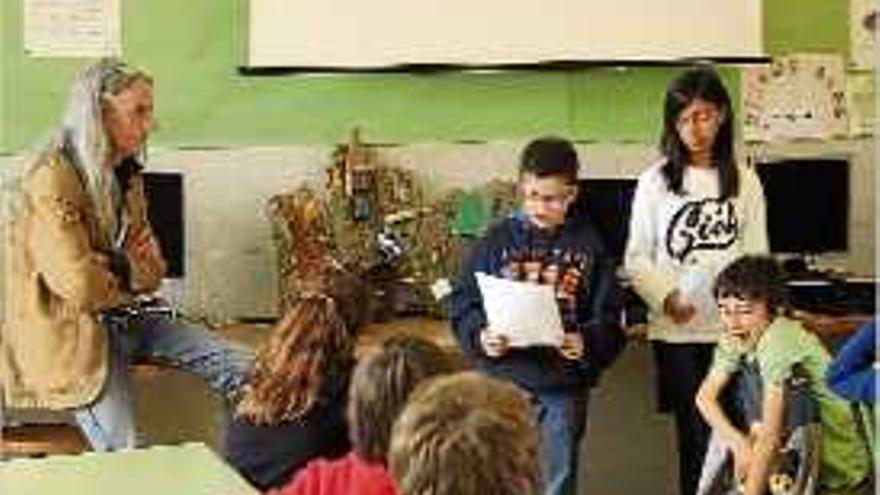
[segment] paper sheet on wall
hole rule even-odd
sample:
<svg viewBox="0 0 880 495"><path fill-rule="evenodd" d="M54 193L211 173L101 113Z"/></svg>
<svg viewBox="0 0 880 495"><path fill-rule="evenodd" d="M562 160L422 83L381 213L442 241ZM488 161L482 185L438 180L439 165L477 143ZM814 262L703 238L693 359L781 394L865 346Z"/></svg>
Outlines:
<svg viewBox="0 0 880 495"><path fill-rule="evenodd" d="M96 57L121 55L121 27L120 0L24 0L24 43L26 54L35 57Z"/></svg>
<svg viewBox="0 0 880 495"><path fill-rule="evenodd" d="M850 111L850 135L855 136L866 136L875 134L876 118L876 109L875 72L849 72L847 79L847 93Z"/></svg>
<svg viewBox="0 0 880 495"><path fill-rule="evenodd" d="M745 141L766 141L807 138L816 139L827 139L848 135L849 123L846 94L846 76L842 57L834 54L811 54L793 54L776 58L770 66L754 66L743 69L743 133Z"/></svg>
<svg viewBox="0 0 880 495"><path fill-rule="evenodd" d="M561 344L564 333L553 286L513 281L481 273L475 274L481 292L489 328L508 337L510 347L547 346L557 346Z"/></svg>
<svg viewBox="0 0 880 495"><path fill-rule="evenodd" d="M850 64L854 69L872 70L876 68L877 45L876 41L878 34L878 16L880 12L876 0L850 0L850 17L849 21L850 33Z"/></svg>

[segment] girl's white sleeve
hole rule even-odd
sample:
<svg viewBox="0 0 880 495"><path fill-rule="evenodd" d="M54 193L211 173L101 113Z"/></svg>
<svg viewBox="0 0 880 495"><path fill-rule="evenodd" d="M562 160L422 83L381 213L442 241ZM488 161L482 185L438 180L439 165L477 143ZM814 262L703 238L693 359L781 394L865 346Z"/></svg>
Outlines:
<svg viewBox="0 0 880 495"><path fill-rule="evenodd" d="M769 252L766 217L766 204L762 186L760 181L753 169L748 166L741 169L741 192L745 213L744 217L745 223L742 236L742 247L744 253L753 254L765 254Z"/></svg>
<svg viewBox="0 0 880 495"><path fill-rule="evenodd" d="M638 181L632 203L628 238L624 260L624 269L635 289L653 311L662 312L664 300L677 287L677 277L673 272L658 265L656 261L662 241L657 235L656 203L660 192L651 184L649 176L643 175Z"/></svg>

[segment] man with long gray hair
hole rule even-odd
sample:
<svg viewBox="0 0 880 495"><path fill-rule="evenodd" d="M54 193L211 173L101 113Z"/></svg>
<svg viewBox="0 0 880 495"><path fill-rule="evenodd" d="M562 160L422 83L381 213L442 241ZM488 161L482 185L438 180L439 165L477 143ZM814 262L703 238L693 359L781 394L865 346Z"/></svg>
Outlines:
<svg viewBox="0 0 880 495"><path fill-rule="evenodd" d="M155 358L203 376L223 397L233 398L243 380L251 358L249 351L223 341L208 329L179 321L165 313L146 310L137 302L157 289L167 267L147 216L141 163L147 138L154 126L153 105L153 80L146 72L114 59L104 59L86 69L74 83L60 131L23 176L10 227L11 262L7 281L5 321L0 336L0 373L5 404L14 407L71 410L93 449L101 451L135 447L137 443L127 364L138 358Z"/></svg>

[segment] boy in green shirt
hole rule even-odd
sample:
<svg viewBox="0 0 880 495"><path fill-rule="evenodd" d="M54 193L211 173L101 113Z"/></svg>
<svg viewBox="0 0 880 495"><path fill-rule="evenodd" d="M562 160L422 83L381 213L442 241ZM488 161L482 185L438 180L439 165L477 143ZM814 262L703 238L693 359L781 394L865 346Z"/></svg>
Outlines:
<svg viewBox="0 0 880 495"><path fill-rule="evenodd" d="M821 425L819 473L820 493L862 493L866 488L870 465L859 438L849 405L829 391L823 379L831 358L817 337L796 321L783 315L787 306L783 274L777 263L771 258L763 256L744 256L733 262L718 275L715 287L715 295L725 332L717 345L712 366L698 393L696 401L700 412L722 442L733 454L735 476L743 485L745 495L763 495L767 488L769 476L783 442L787 396L784 389L785 382L797 367L805 373L809 384L809 395L817 409ZM722 390L744 363L756 364L759 369L762 393L759 421L753 423L744 431L736 427L722 408L720 398Z"/></svg>

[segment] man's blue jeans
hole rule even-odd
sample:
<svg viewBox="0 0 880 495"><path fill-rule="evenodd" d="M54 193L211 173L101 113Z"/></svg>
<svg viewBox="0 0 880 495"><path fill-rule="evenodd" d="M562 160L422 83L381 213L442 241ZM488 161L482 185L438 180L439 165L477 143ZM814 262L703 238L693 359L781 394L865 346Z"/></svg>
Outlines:
<svg viewBox="0 0 880 495"><path fill-rule="evenodd" d="M589 389L575 391L544 392L533 394L532 399L542 436L542 446L543 472L547 495L575 495L577 491L577 481L579 470L579 456L580 442L585 432Z"/></svg>
<svg viewBox="0 0 880 495"><path fill-rule="evenodd" d="M74 416L95 451L108 451L136 447L138 442L131 397L131 386L128 365L132 360L146 358L155 359L174 367L201 375L224 399L231 399L245 382L252 359L252 352L245 347L226 341L210 330L159 314L143 314L126 318L105 318L103 322L108 332L109 357L107 377L102 392L94 402L74 411ZM173 407L175 400L169 396L169 404Z"/></svg>

